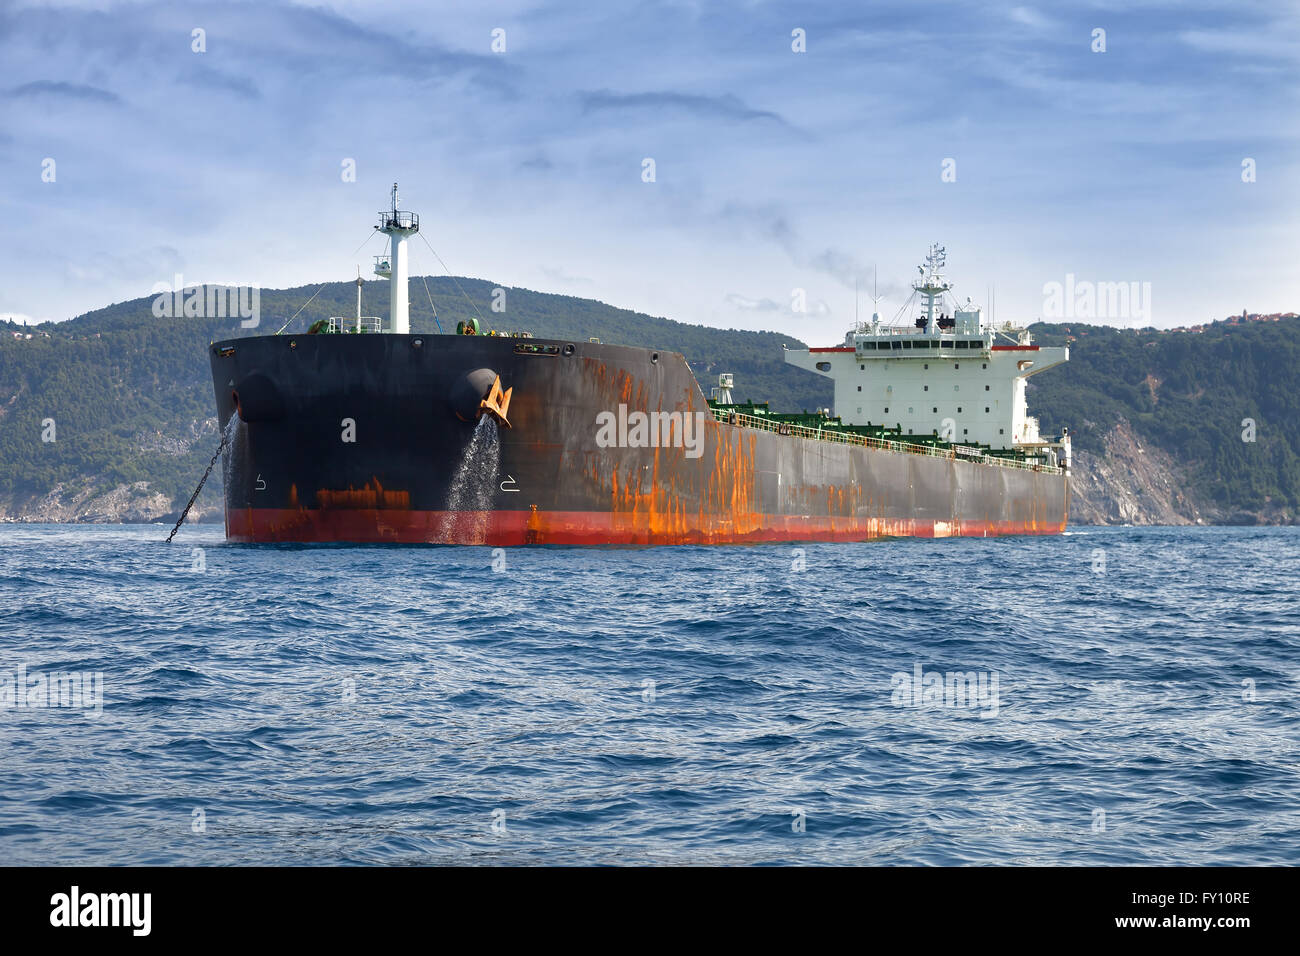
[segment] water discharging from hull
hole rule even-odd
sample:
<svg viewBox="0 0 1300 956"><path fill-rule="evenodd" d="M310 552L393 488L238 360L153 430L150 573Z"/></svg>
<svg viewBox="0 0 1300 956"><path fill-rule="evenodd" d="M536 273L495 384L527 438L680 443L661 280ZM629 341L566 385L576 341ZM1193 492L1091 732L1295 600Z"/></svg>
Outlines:
<svg viewBox="0 0 1300 956"><path fill-rule="evenodd" d="M224 435L226 448L223 458L222 476L223 482L223 496L228 502L236 467L236 461L247 461L247 426L236 410L227 423Z"/></svg>
<svg viewBox="0 0 1300 956"><path fill-rule="evenodd" d="M500 459L500 446L498 425L489 415L480 418L461 462L452 480L439 537L445 543L471 544L482 543L486 540L489 513L492 508L499 475Z"/></svg>

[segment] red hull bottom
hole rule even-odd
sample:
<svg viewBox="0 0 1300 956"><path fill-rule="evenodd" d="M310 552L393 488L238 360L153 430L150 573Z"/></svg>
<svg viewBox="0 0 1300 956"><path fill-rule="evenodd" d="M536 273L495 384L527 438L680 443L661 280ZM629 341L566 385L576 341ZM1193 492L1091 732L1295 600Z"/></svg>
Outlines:
<svg viewBox="0 0 1300 956"><path fill-rule="evenodd" d="M245 543L308 542L482 545L504 547L537 544L574 545L711 545L777 542L853 542L892 537L938 537L1060 534L1067 521L972 521L947 522L924 519L822 517L775 515L747 516L741 521L710 515L707 530L686 527L683 521L641 515L605 512L459 512L374 509L241 509L227 512L226 529L228 540Z"/></svg>

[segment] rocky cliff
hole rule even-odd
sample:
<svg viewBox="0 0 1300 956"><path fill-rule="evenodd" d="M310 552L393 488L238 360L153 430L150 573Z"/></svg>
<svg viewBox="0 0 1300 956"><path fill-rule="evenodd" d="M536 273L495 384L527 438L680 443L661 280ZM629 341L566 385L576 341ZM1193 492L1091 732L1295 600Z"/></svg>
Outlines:
<svg viewBox="0 0 1300 956"><path fill-rule="evenodd" d="M1228 510L1196 496L1190 466L1175 460L1169 453L1141 439L1127 420L1122 419L1102 435L1099 445L1076 445L1071 480L1072 486L1070 524L1088 525L1297 524L1297 515L1283 506L1268 506L1258 511Z"/></svg>

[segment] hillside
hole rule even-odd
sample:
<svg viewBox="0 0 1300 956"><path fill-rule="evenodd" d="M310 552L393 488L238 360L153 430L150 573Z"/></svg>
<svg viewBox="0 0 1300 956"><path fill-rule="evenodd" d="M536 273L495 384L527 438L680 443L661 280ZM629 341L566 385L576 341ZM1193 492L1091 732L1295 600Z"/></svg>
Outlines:
<svg viewBox="0 0 1300 956"><path fill-rule="evenodd" d="M1222 321L1190 331L1120 330L1103 326L1039 325L1033 328L1040 344L1070 344L1071 362L1030 380L1029 407L1049 432L1070 426L1079 452L1074 517L1079 521L1145 523L1294 523L1300 504L1300 356L1300 319L1292 315L1269 321ZM1243 440L1246 418L1254 422L1254 441Z"/></svg>
<svg viewBox="0 0 1300 956"><path fill-rule="evenodd" d="M1294 318L1242 324L1216 323L1194 331L1138 332L1073 324L1035 326L1042 344L1071 344L1072 362L1030 380L1029 405L1048 431L1067 424L1075 431L1076 475L1073 520L1085 523L1292 522L1300 504L1300 423L1293 344L1300 322ZM218 444L205 346L215 338L272 332L310 298L316 287L261 292L262 326L244 331L235 319L155 318L150 297L116 304L61 323L25 328L0 323L0 520L160 520L181 508ZM718 371L735 372L738 397L770 400L775 408L811 408L831 404L829 382L783 364L780 348L803 346L786 335L708 328L641 314L585 299L507 288L505 314L491 312L493 283L474 279L428 278L411 279L412 330L430 333L477 314L501 329L526 329L541 337L589 339L682 351L706 389ZM347 282L327 284L287 329L300 332L316 319L355 311L355 286ZM365 313L387 314L386 283L367 283ZM211 482L195 512L206 519L220 520L218 482ZM1242 442L1243 418L1255 419L1257 442ZM55 442L41 441L43 420L55 420Z"/></svg>

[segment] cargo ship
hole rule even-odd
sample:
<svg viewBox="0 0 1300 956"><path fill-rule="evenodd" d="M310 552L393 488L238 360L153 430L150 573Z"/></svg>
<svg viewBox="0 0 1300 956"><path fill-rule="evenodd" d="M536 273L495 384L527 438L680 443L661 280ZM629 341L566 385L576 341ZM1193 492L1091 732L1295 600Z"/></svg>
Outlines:
<svg viewBox="0 0 1300 956"><path fill-rule="evenodd" d="M233 338L211 344L210 363L222 429L226 537L235 542L441 543L499 546L731 544L765 542L849 542L901 536L939 537L1061 533L1069 516L1070 438L1043 436L1026 408L1026 378L1068 360L1068 349L1038 346L1025 328L992 325L978 305L951 305L944 248L931 246L899 325L857 321L839 345L784 351L785 362L833 380L834 408L783 414L762 403L734 401L732 376L723 373L707 398L682 353L490 330L475 318L442 335L410 332L407 241L419 232L419 215L399 209L396 185L376 227L389 243L374 271L391 284L389 319L362 316L360 278L356 315L318 320L308 331Z"/></svg>

